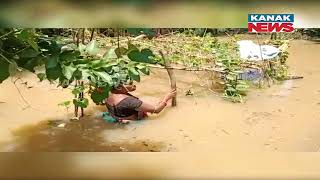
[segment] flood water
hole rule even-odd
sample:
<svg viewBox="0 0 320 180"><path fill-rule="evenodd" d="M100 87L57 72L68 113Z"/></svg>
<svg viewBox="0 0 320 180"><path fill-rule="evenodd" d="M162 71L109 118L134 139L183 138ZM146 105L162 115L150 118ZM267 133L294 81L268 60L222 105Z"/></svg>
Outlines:
<svg viewBox="0 0 320 180"><path fill-rule="evenodd" d="M168 107L158 115L152 115L146 120L134 122L128 125L106 124L98 115L106 108L91 104L86 112L86 116L78 122L72 122L68 120L72 115L72 109L67 110L56 105L61 102L72 98L68 90L62 90L46 82L40 84L32 74L25 74L23 80L28 82L27 85L19 83L17 85L30 106L24 102L11 82L7 81L0 85L0 151L7 151L120 151L143 151L176 151L180 152L223 151L318 151L320 147L320 134L318 130L320 126L320 87L318 83L320 79L320 43L311 41L297 40L291 42L290 53L288 61L291 74L303 76L303 79L286 81L280 84L275 84L270 88L260 89L252 88L248 94L247 101L243 104L236 104L228 102L222 99L220 94L214 92L208 88L208 73L198 72L175 71L177 77L178 97L178 105L174 107ZM151 75L143 78L141 83L137 84L137 91L133 93L143 100L156 103L170 88L167 72L160 69L153 69ZM192 91L194 95L186 96L188 90ZM60 123L65 123L65 127L56 127Z"/></svg>

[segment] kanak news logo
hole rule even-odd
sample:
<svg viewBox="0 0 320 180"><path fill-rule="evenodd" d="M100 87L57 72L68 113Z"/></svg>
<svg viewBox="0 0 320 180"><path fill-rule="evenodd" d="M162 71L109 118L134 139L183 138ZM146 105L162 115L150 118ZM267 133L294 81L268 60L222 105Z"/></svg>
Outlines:
<svg viewBox="0 0 320 180"><path fill-rule="evenodd" d="M256 32L260 33L275 32L293 32L294 30L293 24L294 22L294 14L248 14L248 32Z"/></svg>

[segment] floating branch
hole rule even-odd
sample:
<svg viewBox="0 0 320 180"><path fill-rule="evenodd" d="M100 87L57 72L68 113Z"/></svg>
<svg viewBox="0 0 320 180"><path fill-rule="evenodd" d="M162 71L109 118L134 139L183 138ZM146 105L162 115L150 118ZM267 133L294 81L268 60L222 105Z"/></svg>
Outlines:
<svg viewBox="0 0 320 180"><path fill-rule="evenodd" d="M192 71L213 71L217 72L224 73L224 71L220 69L216 68L195 68L179 67L171 67L173 66L167 67L159 65L149 65L147 66L152 68L167 69L173 69L177 70Z"/></svg>

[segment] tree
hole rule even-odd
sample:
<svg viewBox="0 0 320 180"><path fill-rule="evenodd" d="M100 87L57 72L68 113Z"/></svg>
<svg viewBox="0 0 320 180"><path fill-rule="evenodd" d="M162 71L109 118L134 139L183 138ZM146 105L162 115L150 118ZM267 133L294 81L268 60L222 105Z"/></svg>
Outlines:
<svg viewBox="0 0 320 180"><path fill-rule="evenodd" d="M41 81L46 79L57 84L64 88L71 87L75 97L72 102L75 106L75 115L78 116L78 107L87 108L89 101L85 96L87 93L96 104L102 103L108 96L111 89L121 83L129 81L135 81L139 82L141 74L149 75L149 70L145 63L153 63L152 57L154 56L153 52L149 49L144 49L140 50L134 45L129 42L127 47L122 47L112 48L101 57L97 56L99 49L97 42L93 40L86 45L81 44L77 45L73 43L67 43L61 42L54 38L38 32L33 29L0 29L0 83L10 76L13 76L20 71L27 70L36 74ZM43 66L43 72L36 72L35 67Z"/></svg>

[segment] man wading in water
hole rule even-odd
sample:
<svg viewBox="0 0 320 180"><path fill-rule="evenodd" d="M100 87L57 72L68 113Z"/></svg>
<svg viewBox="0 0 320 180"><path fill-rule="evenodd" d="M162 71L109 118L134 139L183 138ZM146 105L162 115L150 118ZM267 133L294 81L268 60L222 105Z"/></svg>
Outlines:
<svg viewBox="0 0 320 180"><path fill-rule="evenodd" d="M159 113L167 106L167 102L171 99L176 96L176 90L173 90L163 97L160 102L155 105L150 104L142 101L138 98L128 93L136 90L136 86L131 83L125 84L121 84L113 88L110 95L106 100L106 105L108 109L108 115L114 118L114 122L124 123L128 123L133 120L140 120L146 117L148 113Z"/></svg>

